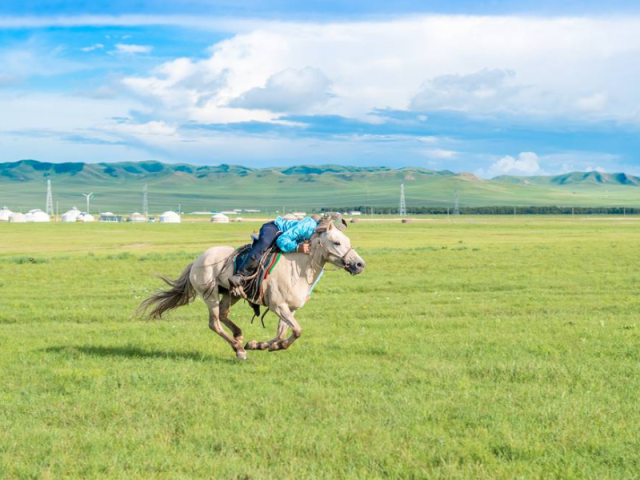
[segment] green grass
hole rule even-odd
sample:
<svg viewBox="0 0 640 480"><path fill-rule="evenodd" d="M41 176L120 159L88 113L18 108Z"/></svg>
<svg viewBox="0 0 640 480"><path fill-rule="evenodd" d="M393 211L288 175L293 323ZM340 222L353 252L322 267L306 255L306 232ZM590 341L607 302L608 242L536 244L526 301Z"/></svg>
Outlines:
<svg viewBox="0 0 640 480"><path fill-rule="evenodd" d="M367 263L367 272L356 278L339 271L326 273L308 305L297 314L304 336L285 352L249 352L248 362L240 363L224 341L208 330L206 310L201 300L157 323L129 318L138 303L159 283L153 273L176 274L206 247L215 244L242 244L256 224L112 225L0 224L0 478L475 478L498 479L527 478L637 478L640 467L640 348L637 247L640 242L640 222L608 219L461 217L457 222L357 224L347 230ZM232 312L248 340L272 338L277 321L273 315L266 316L267 331L250 322L250 308L240 303Z"/></svg>
<svg viewBox="0 0 640 480"><path fill-rule="evenodd" d="M143 176L123 173L117 178L97 173L103 167L88 163L84 168L95 173L84 172L74 175L67 173L51 174L54 199L62 213L73 206L84 208L85 200L81 193L95 192L90 204L93 212L110 211L129 214L142 208L142 189L148 183L150 212L157 214L180 207L186 212L248 208L272 212L285 210L289 211L356 206L391 207L398 205L400 183L404 181L407 206L453 206L454 191L459 190L460 207L487 206L538 206L551 205L567 207L640 207L639 187L634 185L601 184L585 181L560 186L549 181L554 177L543 177L550 182L526 186L519 184L496 181L475 181L456 175L427 174L418 169L350 173L296 174L287 175L275 170L256 170L243 177L235 172L211 174L202 178L182 172L169 172L167 166L158 165L164 171ZM14 211L27 211L34 208L44 209L46 195L46 180L42 171L24 168L24 177L3 177L0 163L0 206L6 205Z"/></svg>

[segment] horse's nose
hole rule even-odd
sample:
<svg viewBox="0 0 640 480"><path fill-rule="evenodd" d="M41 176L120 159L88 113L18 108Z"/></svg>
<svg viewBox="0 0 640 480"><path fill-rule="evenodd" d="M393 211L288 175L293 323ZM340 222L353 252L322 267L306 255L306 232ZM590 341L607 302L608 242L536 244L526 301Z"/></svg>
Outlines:
<svg viewBox="0 0 640 480"><path fill-rule="evenodd" d="M356 261L356 267L361 270L364 269L365 265L366 264L362 261L358 261L357 263Z"/></svg>

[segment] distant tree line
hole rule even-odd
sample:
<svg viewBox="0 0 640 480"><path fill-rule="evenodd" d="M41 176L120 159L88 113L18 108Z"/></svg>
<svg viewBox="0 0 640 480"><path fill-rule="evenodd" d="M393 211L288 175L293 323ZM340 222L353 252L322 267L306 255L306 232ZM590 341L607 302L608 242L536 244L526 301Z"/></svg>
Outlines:
<svg viewBox="0 0 640 480"><path fill-rule="evenodd" d="M570 215L574 214L579 215L601 214L608 215L624 215L622 214L635 215L640 214L640 208L628 207L569 207L547 206L484 206L482 207L459 207L460 213L464 215ZM398 207L391 207L347 206L349 207L323 207L320 212L333 212L337 211L342 212L358 211L364 214L370 214L373 208L373 213L378 214L398 214ZM421 214L444 215L453 213L453 207L413 207L407 206L407 214Z"/></svg>

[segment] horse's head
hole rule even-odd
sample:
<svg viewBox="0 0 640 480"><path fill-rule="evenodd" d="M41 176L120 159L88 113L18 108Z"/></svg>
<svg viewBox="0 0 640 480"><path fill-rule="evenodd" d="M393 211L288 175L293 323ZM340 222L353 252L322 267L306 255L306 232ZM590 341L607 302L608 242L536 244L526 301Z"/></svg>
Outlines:
<svg viewBox="0 0 640 480"><path fill-rule="evenodd" d="M365 263L352 246L349 237L342 231L347 225L345 221L339 217L340 227L336 226L333 221L336 217L334 216L326 216L320 221L316 231L316 236L318 244L324 251L324 258L330 263L338 267L343 268L353 275L359 274L363 272L365 267Z"/></svg>

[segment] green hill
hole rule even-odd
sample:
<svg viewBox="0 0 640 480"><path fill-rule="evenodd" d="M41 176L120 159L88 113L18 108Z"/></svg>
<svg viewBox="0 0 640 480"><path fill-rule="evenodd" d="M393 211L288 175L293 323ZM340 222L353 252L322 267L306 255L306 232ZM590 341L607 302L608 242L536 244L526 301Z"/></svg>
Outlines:
<svg viewBox="0 0 640 480"><path fill-rule="evenodd" d="M0 164L0 203L14 210L25 210L44 207L47 179L52 179L54 198L62 212L74 205L81 207L85 204L81 193L95 192L91 210L129 212L141 209L143 185L148 184L150 210L155 213L181 206L184 211L253 208L263 210L310 210L314 208L338 206L394 206L398 203L400 182L404 182L407 206L452 206L454 189L459 191L461 206L513 205L606 206L640 206L640 178L620 173L578 172L553 176L501 176L487 181L470 174L410 167L396 169L388 167L361 167L330 165L303 165L291 167L256 169L233 165L199 166L184 164L165 164L153 161L112 163L49 163L30 160L22 161Z"/></svg>

